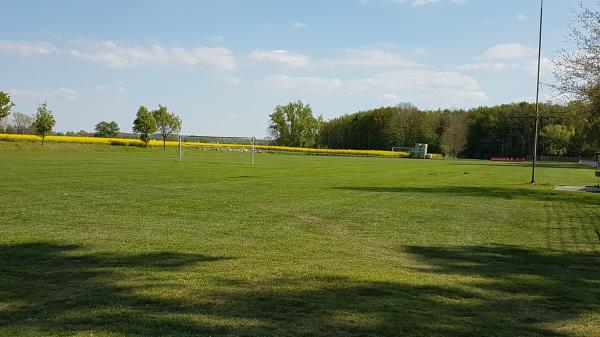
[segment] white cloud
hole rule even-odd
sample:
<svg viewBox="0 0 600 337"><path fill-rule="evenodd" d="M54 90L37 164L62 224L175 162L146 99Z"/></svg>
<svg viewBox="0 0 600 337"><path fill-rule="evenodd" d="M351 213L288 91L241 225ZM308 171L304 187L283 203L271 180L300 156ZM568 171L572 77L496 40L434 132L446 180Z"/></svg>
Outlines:
<svg viewBox="0 0 600 337"><path fill-rule="evenodd" d="M308 25L306 23L297 21L293 23L293 28L300 29L304 29L308 27Z"/></svg>
<svg viewBox="0 0 600 337"><path fill-rule="evenodd" d="M231 70L235 65L233 54L229 49L218 47L213 48L203 47L188 49L173 47L165 47L159 44L155 44L150 47L127 46L111 41L103 41L94 43L80 45L75 48L68 51L70 56L81 59L115 68L129 67L133 67L145 64L167 64L171 63L176 64L181 64L189 66L202 66L225 70Z"/></svg>
<svg viewBox="0 0 600 337"><path fill-rule="evenodd" d="M395 94L382 94L374 96L378 100L380 100L386 102L386 104L396 104L402 101L401 97L399 95Z"/></svg>
<svg viewBox="0 0 600 337"><path fill-rule="evenodd" d="M533 48L522 45L518 43L509 43L507 44L500 44L490 48L481 55L474 58L477 62L458 66L458 70L473 71L481 71L500 72L506 70L524 70L531 74L537 74L537 50ZM542 77L552 74L554 66L549 58L542 57L540 68Z"/></svg>
<svg viewBox="0 0 600 337"><path fill-rule="evenodd" d="M471 71L480 71L499 72L504 70L507 68L506 64L502 63L482 62L478 62L480 63L475 63L465 64L458 66L459 71L460 70Z"/></svg>
<svg viewBox="0 0 600 337"><path fill-rule="evenodd" d="M310 65L312 57L291 51L283 50L272 50L266 51L258 50L252 52L249 56L250 60L257 62L261 62L274 63L287 66L298 67L306 66Z"/></svg>
<svg viewBox="0 0 600 337"><path fill-rule="evenodd" d="M464 96L485 98L485 94L481 90L477 81L472 77L455 72L442 72L424 69L408 69L378 74L372 77L353 81L352 85L359 89L366 90L374 89L380 91L387 89L391 89L396 92L407 91L413 91L417 92L421 95L430 95L434 98L436 94L455 94L458 96Z"/></svg>
<svg viewBox="0 0 600 337"><path fill-rule="evenodd" d="M440 106L457 105L462 106L478 104L487 99L485 92L481 89L477 80L469 76L455 72L442 72L424 69L405 69L381 73L370 77L347 79L320 77L294 77L287 75L266 76L259 83L276 89L308 91L318 93L325 91L336 91L353 94L360 93L366 93L376 97L392 99L398 98L389 93L402 92L407 100L426 105L436 104Z"/></svg>
<svg viewBox="0 0 600 337"><path fill-rule="evenodd" d="M21 56L49 55L57 52L57 48L53 44L49 42L34 42L12 41L0 41L0 54L16 55Z"/></svg>
<svg viewBox="0 0 600 337"><path fill-rule="evenodd" d="M279 89L300 89L321 91L324 90L331 90L341 88L344 82L340 79L336 78L312 77L293 77L286 75L274 75L270 76L265 76L260 82L260 84Z"/></svg>
<svg viewBox="0 0 600 337"><path fill-rule="evenodd" d="M540 74L542 77L547 76L552 74L554 70L554 65L550 59L543 56L540 61ZM513 64L512 67L519 70L525 70L532 74L537 74L537 59L533 60L529 60L528 62Z"/></svg>
<svg viewBox="0 0 600 337"><path fill-rule="evenodd" d="M244 82L245 81L240 78L235 76L230 76L232 77L217 77L213 79L217 82L235 85L243 84Z"/></svg>
<svg viewBox="0 0 600 337"><path fill-rule="evenodd" d="M439 2L441 2L444 0L382 0L385 2L409 3L413 6L420 6L427 5ZM448 2L461 5L466 3L468 1L466 0L445 0ZM369 0L362 0L361 3L365 3Z"/></svg>
<svg viewBox="0 0 600 337"><path fill-rule="evenodd" d="M518 43L510 43L506 44L500 44L490 48L483 53L482 56L484 59L493 60L501 60L516 59L531 58L536 57L537 53L535 49L528 47L522 45Z"/></svg>
<svg viewBox="0 0 600 337"><path fill-rule="evenodd" d="M521 21L525 21L528 20L528 17L525 15L521 13L519 13L516 15L516 19Z"/></svg>
<svg viewBox="0 0 600 337"><path fill-rule="evenodd" d="M220 36L215 36L210 38L211 41L216 42L222 42L226 39L224 38L226 37L218 35Z"/></svg>
<svg viewBox="0 0 600 337"><path fill-rule="evenodd" d="M412 0L411 3L414 6L420 6L434 3L440 1L438 0ZM403 0L402 2L404 2Z"/></svg>
<svg viewBox="0 0 600 337"><path fill-rule="evenodd" d="M97 91L102 92L109 92L124 93L128 92L126 88L122 86L102 85L96 85L95 88Z"/></svg>
<svg viewBox="0 0 600 337"><path fill-rule="evenodd" d="M412 53L417 56L424 56L428 54L428 51L426 49L417 47L418 48L413 49Z"/></svg>
<svg viewBox="0 0 600 337"><path fill-rule="evenodd" d="M70 101L74 101L78 99L79 93L75 90L68 88L64 88L52 89L32 90L12 89L7 90L11 96L17 99L22 98L20 99L32 100L40 102L48 99L52 99L56 98Z"/></svg>
<svg viewBox="0 0 600 337"><path fill-rule="evenodd" d="M372 67L416 67L420 65L407 59L398 54L389 53L379 49L348 49L343 51L343 56L328 60L326 60L322 63L332 66L349 66Z"/></svg>

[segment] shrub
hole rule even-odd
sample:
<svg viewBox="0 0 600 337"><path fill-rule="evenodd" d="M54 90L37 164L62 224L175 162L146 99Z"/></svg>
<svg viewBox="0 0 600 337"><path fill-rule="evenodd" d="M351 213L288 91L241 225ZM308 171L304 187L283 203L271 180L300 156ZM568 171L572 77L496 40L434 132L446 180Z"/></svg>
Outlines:
<svg viewBox="0 0 600 337"><path fill-rule="evenodd" d="M125 140L117 139L115 139L110 141L110 145L117 146L126 146L130 145L129 141Z"/></svg>

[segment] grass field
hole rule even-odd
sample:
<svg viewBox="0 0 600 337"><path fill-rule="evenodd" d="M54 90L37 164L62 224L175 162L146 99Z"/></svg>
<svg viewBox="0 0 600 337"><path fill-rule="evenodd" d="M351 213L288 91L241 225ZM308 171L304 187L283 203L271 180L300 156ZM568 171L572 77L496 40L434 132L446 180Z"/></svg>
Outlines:
<svg viewBox="0 0 600 337"><path fill-rule="evenodd" d="M0 336L508 336L599 336L600 326L600 194L552 191L553 185L593 185L593 170L565 165L546 165L538 169L541 185L529 186L530 170L526 165L468 161L425 161L398 159L270 154L260 153L252 167L247 153L186 151L183 162L177 162L175 149L164 150L71 144L0 143Z"/></svg>

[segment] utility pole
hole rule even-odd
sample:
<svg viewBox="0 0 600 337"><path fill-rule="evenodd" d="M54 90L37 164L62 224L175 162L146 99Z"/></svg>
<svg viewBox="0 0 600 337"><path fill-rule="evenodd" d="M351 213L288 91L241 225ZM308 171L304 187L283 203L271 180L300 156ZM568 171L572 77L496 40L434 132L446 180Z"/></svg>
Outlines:
<svg viewBox="0 0 600 337"><path fill-rule="evenodd" d="M541 53L542 49L542 38L543 16L543 0L541 0L540 9L539 33L538 50L537 76L536 102L535 132L534 139L533 159L532 164L532 174L531 183L534 184L536 183L536 179L535 172L537 157L538 139L539 117L539 103L540 81Z"/></svg>

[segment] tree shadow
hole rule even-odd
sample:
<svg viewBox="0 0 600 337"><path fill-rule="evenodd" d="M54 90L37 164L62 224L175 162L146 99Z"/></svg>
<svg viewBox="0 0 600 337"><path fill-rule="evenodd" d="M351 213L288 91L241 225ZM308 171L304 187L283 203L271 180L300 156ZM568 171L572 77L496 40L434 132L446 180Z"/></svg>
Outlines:
<svg viewBox="0 0 600 337"><path fill-rule="evenodd" d="M135 294L159 284L151 277L157 272L165 272L174 274L186 267L223 260L227 258L184 253L160 252L132 255L104 254L82 254L82 247L75 245L62 245L47 243L30 243L15 245L0 245L0 326L8 331L0 330L0 335L61 335L84 331L107 331L120 332L125 335L154 335L160 320L149 320L145 317L152 311L160 312L160 299ZM126 281L133 276L137 281L132 284Z"/></svg>
<svg viewBox="0 0 600 337"><path fill-rule="evenodd" d="M554 202L568 202L580 204L600 205L600 198L584 194L549 191L532 189L520 187L509 188L501 187L475 186L421 186L417 187L411 186L404 186L402 187L338 187L335 189L363 192L386 193L417 194L425 194L448 195L455 197L459 197L464 196L468 197L489 198L496 198L508 200L517 200L521 199L537 201Z"/></svg>
<svg viewBox="0 0 600 337"><path fill-rule="evenodd" d="M597 266L600 262L600 255L597 250L589 252L567 252L556 250L543 249L535 250L505 245L475 246L450 248L430 247L410 247L403 250L418 258L423 264L417 271L433 273L449 277L456 276L472 278L468 285L474 293L482 294L483 308L489 315L506 322L504 327L514 331L514 335L529 335L534 332L543 336L562 334L541 328L553 322L562 322L588 314L598 315L600 308L600 270ZM589 328L590 333L599 329L600 325Z"/></svg>
<svg viewBox="0 0 600 337"><path fill-rule="evenodd" d="M516 162L510 163L494 162L490 161L486 162L478 162L473 161L469 162L465 162L455 165L458 166L495 166L506 167L527 168L531 169L533 163L529 162ZM536 167L548 168L563 169L574 169L593 170L594 168L576 163L570 163L548 162L538 162L536 163Z"/></svg>
<svg viewBox="0 0 600 337"><path fill-rule="evenodd" d="M172 281L166 292L150 295L144 291L153 284L152 271L185 275L186 268L219 261L225 258L191 254L165 253L128 256L109 254L84 254L80 247L38 243L32 245L0 245L0 335L69 335L80 334L122 336L483 336L566 336L570 334L550 329L548 324L598 312L600 301L598 255L531 250L507 246L445 248L435 247L409 247L401 250L420 262L421 267L408 271L418 282L374 282L338 276L279 278L266 276L258 280L215 279L217 289L209 292L185 292L186 296L175 296L178 292L192 287L185 279Z"/></svg>

